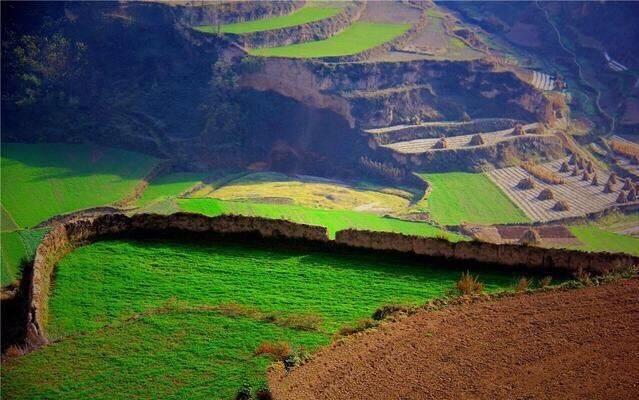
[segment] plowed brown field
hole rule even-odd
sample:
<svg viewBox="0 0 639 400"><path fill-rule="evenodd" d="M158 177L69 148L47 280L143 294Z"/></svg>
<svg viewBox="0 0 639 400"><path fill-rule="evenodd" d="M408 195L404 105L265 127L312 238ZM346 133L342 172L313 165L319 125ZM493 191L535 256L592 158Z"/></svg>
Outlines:
<svg viewBox="0 0 639 400"><path fill-rule="evenodd" d="M626 281L578 290L523 295L487 302L452 307L434 312L423 311L397 322L388 324L320 352L313 360L284 376L275 370L268 379L276 400L293 399L622 399L639 398L639 278Z"/></svg>

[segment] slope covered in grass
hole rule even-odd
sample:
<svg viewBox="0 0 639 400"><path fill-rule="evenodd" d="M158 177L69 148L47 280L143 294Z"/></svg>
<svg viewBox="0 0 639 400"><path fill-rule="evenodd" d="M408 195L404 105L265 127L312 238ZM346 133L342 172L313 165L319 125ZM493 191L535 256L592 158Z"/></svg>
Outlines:
<svg viewBox="0 0 639 400"><path fill-rule="evenodd" d="M79 248L61 261L56 273L56 284L52 293L48 329L51 336L60 340L24 357L10 360L2 367L3 395L7 398L150 398L231 399L245 380L255 389L264 383L266 367L272 362L267 357L255 355L255 349L262 341L285 341L312 351L330 342L333 333L340 327L370 316L376 308L388 303L421 304L428 299L441 296L454 285L462 271L388 256L365 256L360 253L337 254L296 249L274 249L266 244L200 243L145 241L106 241ZM515 280L510 276L482 271L480 276L490 292L510 286ZM294 320L311 315L315 324L296 325Z"/></svg>
<svg viewBox="0 0 639 400"><path fill-rule="evenodd" d="M337 14L341 11L339 7L327 7L320 5L308 5L288 15L279 16L250 21L221 25L219 31L221 33L242 34L279 29L300 25L328 18ZM213 25L206 25L193 28L199 31L209 33L218 33L217 26Z"/></svg>
<svg viewBox="0 0 639 400"><path fill-rule="evenodd" d="M430 237L442 236L452 241L463 240L463 236L448 232L430 224L419 222L412 222L383 217L370 213L347 210L324 210L292 205L267 204L225 201L214 199L178 199L178 205L182 210L212 216L227 214L254 216L277 219L283 219L304 224L323 226L327 228L331 237L338 231L351 228L355 229L376 231L395 232L411 235Z"/></svg>
<svg viewBox="0 0 639 400"><path fill-rule="evenodd" d="M109 204L123 198L132 191L136 184L158 163L155 158L133 152L91 145L69 144L22 144L8 143L2 145L1 176L2 205L20 227L32 227L54 216L82 209Z"/></svg>
<svg viewBox="0 0 639 400"><path fill-rule="evenodd" d="M487 224L504 223L523 223L529 221L522 211L495 185L483 174L459 172L451 172L447 173L438 173L420 174L433 188L425 201L433 219L443 225L457 225L463 222Z"/></svg>
<svg viewBox="0 0 639 400"><path fill-rule="evenodd" d="M28 262L32 260L38 246L48 229L34 229L0 233L1 275L1 285L6 286L11 284L20 279L22 274L21 267L23 262Z"/></svg>
<svg viewBox="0 0 639 400"><path fill-rule="evenodd" d="M310 42L278 47L253 49L249 50L249 54L257 56L276 57L305 58L313 58L343 56L356 54L381 45L389 41L402 34L410 28L410 24L392 24L361 22L356 22L343 31L325 40Z"/></svg>
<svg viewBox="0 0 639 400"><path fill-rule="evenodd" d="M174 173L162 176L150 182L137 203L141 207L147 206L151 203L164 200L172 197L176 197L193 187L201 183L204 178L208 176L208 173L188 172L181 172L179 173Z"/></svg>
<svg viewBox="0 0 639 400"><path fill-rule="evenodd" d="M607 231L593 225L590 224L586 225L578 225L569 227L570 231L576 236L578 240L583 244L574 248L587 251L597 251L620 252L631 254L639 256L639 238Z"/></svg>

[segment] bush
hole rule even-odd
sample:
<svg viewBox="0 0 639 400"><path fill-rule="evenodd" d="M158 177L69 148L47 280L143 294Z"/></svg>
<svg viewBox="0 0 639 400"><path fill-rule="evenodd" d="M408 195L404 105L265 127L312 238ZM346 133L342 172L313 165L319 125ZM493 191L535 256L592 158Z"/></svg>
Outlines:
<svg viewBox="0 0 639 400"><path fill-rule="evenodd" d="M250 385L247 381L245 381L242 386L238 391L238 392L235 397L235 400L251 400L252 398L252 389Z"/></svg>
<svg viewBox="0 0 639 400"><path fill-rule="evenodd" d="M299 346L293 350L289 356L284 360L284 364L287 370L304 363L310 359L311 355L303 346Z"/></svg>
<svg viewBox="0 0 639 400"><path fill-rule="evenodd" d="M550 285L552 278L551 276L547 276L545 277L539 281L539 286L540 288L544 288Z"/></svg>
<svg viewBox="0 0 639 400"><path fill-rule="evenodd" d="M376 310L372 315L372 319L377 321L382 320L389 316L398 312L410 312L411 308L401 305L393 304L389 304L381 307Z"/></svg>
<svg viewBox="0 0 639 400"><path fill-rule="evenodd" d="M525 277L521 277L519 281L517 283L515 287L515 292L522 292L527 290L530 284L529 280Z"/></svg>
<svg viewBox="0 0 639 400"><path fill-rule="evenodd" d="M272 400L273 398L272 396L269 388L265 386L263 386L256 392L256 396L255 396L257 400Z"/></svg>
<svg viewBox="0 0 639 400"><path fill-rule="evenodd" d="M305 331L315 331L319 329L323 321L323 316L316 314L294 314L288 316L276 317L274 322L278 325L284 327Z"/></svg>
<svg viewBox="0 0 639 400"><path fill-rule="evenodd" d="M289 343L285 342L263 342L256 348L255 353L257 355L270 355L273 359L283 361L287 359L291 353L291 347Z"/></svg>
<svg viewBox="0 0 639 400"><path fill-rule="evenodd" d="M347 336L369 329L376 326L377 324L373 319L368 318L366 319L362 319L358 321L355 325L348 325L341 328L337 333L341 336Z"/></svg>
<svg viewBox="0 0 639 400"><path fill-rule="evenodd" d="M479 281L479 276L472 276L468 271L464 273L463 272L456 285L457 289L460 294L464 295L481 294L484 288L482 283Z"/></svg>

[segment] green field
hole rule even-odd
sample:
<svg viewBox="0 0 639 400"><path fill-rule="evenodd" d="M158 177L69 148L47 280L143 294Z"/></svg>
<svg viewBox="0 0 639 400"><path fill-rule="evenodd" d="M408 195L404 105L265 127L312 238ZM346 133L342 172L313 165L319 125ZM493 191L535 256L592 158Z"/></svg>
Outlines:
<svg viewBox="0 0 639 400"><path fill-rule="evenodd" d="M155 158L128 151L91 145L71 144L21 144L7 143L2 145L1 176L2 205L11 216L17 225L23 228L35 226L53 216L91 207L106 205L121 199L131 192L136 185L154 166L158 162Z"/></svg>
<svg viewBox="0 0 639 400"><path fill-rule="evenodd" d="M284 341L311 351L329 343L334 332L340 327L371 315L376 308L389 303L419 305L432 298L442 296L453 287L461 272L389 256L353 254L334 254L308 250L274 249L266 244L199 243L144 241L104 241L79 248L61 261L56 273L56 282L50 302L49 334L58 341L31 354L4 362L2 370L3 399L43 398L51 399L176 398L205 399L231 399L245 380L255 389L265 382L265 370L272 361L265 356L255 356L255 349L263 341ZM490 292L510 287L516 278L482 270L480 277ZM300 326L296 321L303 317L307 322L310 314L317 324Z"/></svg>
<svg viewBox="0 0 639 400"><path fill-rule="evenodd" d="M162 176L149 183L142 195L138 200L137 205L141 207L145 207L154 202L159 202L174 197L178 196L186 191L202 182L202 180L208 176L208 173L180 172L182 173L174 173Z"/></svg>
<svg viewBox="0 0 639 400"><path fill-rule="evenodd" d="M309 6L305 6L291 14L269 18L223 25L220 26L220 33L242 34L272 30L301 25L331 17L339 13L341 9L336 7L323 7L319 5L313 5ZM209 33L218 33L217 26L213 25L206 25L193 28L199 31Z"/></svg>
<svg viewBox="0 0 639 400"><path fill-rule="evenodd" d="M356 22L338 34L324 40L270 48L249 49L249 54L257 56L276 57L305 58L314 58L344 56L356 54L381 45L389 41L402 34L410 28L411 24L389 24L360 22Z"/></svg>
<svg viewBox="0 0 639 400"><path fill-rule="evenodd" d="M584 244L574 247L577 249L591 251L622 252L639 256L639 238L607 231L600 228L594 225L589 224L587 225L577 225L569 227L570 231Z"/></svg>
<svg viewBox="0 0 639 400"><path fill-rule="evenodd" d="M484 224L513 223L524 223L529 221L522 211L495 185L483 174L459 172L451 172L447 173L433 173L419 175L432 186L432 191L424 201L434 220L443 225L457 225L463 222Z"/></svg>
<svg viewBox="0 0 639 400"><path fill-rule="evenodd" d="M453 241L464 240L462 236L443 230L435 226L425 223L404 221L392 218L388 218L369 213L346 210L322 210L293 205L267 204L225 201L214 199L178 199L178 205L184 211L213 216L227 214L254 216L277 219L283 219L299 223L323 226L327 228L332 238L337 231L350 228L364 230L395 232L413 235L431 237L441 236Z"/></svg>
<svg viewBox="0 0 639 400"><path fill-rule="evenodd" d="M1 274L0 279L2 287L7 286L21 278L21 264L32 260L35 254L36 249L48 229L35 229L33 230L24 230L0 233Z"/></svg>

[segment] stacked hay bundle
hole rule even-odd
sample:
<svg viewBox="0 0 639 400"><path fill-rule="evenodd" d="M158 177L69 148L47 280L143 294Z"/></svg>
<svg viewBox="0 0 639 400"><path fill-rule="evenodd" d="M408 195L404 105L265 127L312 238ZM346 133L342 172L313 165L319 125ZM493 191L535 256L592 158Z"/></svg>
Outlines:
<svg viewBox="0 0 639 400"><path fill-rule="evenodd" d="M574 166L572 172L571 171L571 176L578 176L578 170L576 166Z"/></svg>
<svg viewBox="0 0 639 400"><path fill-rule="evenodd" d="M577 167L580 169L584 169L585 167L585 165L583 159L579 158L577 162Z"/></svg>
<svg viewBox="0 0 639 400"><path fill-rule="evenodd" d="M606 193L612 193L613 191L612 185L609 180L605 185L603 189L603 192Z"/></svg>
<svg viewBox="0 0 639 400"><path fill-rule="evenodd" d="M435 149L444 149L448 148L448 144L446 138L441 138L438 142L437 141L433 147Z"/></svg>
<svg viewBox="0 0 639 400"><path fill-rule="evenodd" d="M475 134L471 139L469 143L470 146L476 146L483 145L486 143L481 135L482 134Z"/></svg>
<svg viewBox="0 0 639 400"><path fill-rule="evenodd" d="M568 211L569 209L568 203L566 201L560 200L556 202L553 208L553 210L558 211Z"/></svg>
<svg viewBox="0 0 639 400"><path fill-rule="evenodd" d="M567 172L569 171L569 167L567 162L564 161L561 165L559 169L559 172Z"/></svg>
<svg viewBox="0 0 639 400"><path fill-rule="evenodd" d="M590 176L587 171L584 171L582 177L581 181L589 181L591 179Z"/></svg>
<svg viewBox="0 0 639 400"><path fill-rule="evenodd" d="M627 200L628 202L632 202L637 201L637 191L634 187L630 189L627 195Z"/></svg>
<svg viewBox="0 0 639 400"><path fill-rule="evenodd" d="M519 240L519 244L526 245L535 245L540 243L541 239L541 238L539 234L535 229L531 228L529 228L529 229L525 231L521 238Z"/></svg>
<svg viewBox="0 0 639 400"><path fill-rule="evenodd" d="M633 156L630 160L631 165L639 165L639 157L638 155L634 155L636 156Z"/></svg>
<svg viewBox="0 0 639 400"><path fill-rule="evenodd" d="M526 177L526 178L521 179L519 183L517 184L517 188L521 189L522 190L527 190L535 188L535 183L530 177Z"/></svg>
<svg viewBox="0 0 639 400"><path fill-rule="evenodd" d="M598 186L598 177L596 173L594 173L591 183L592 186Z"/></svg>
<svg viewBox="0 0 639 400"><path fill-rule="evenodd" d="M608 183L611 185L615 185L617 182L617 176L615 172L612 172L610 176L609 175Z"/></svg>
<svg viewBox="0 0 639 400"><path fill-rule="evenodd" d="M575 165L577 162L578 158L574 152L568 162L571 165Z"/></svg>
<svg viewBox="0 0 639 400"><path fill-rule="evenodd" d="M586 168L587 172L591 174L594 173L594 166L592 161L590 159L587 163Z"/></svg>
<svg viewBox="0 0 639 400"><path fill-rule="evenodd" d="M627 197L626 193L622 190L619 194L616 201L617 203L622 204L627 203Z"/></svg>
<svg viewBox="0 0 639 400"><path fill-rule="evenodd" d="M547 189L544 189L539 193L538 198L540 200L549 200L554 199L554 195L552 191L550 189L546 188Z"/></svg>
<svg viewBox="0 0 639 400"><path fill-rule="evenodd" d="M630 190L633 186L633 184L629 177L624 180L624 186L623 184L622 190Z"/></svg>
<svg viewBox="0 0 639 400"><path fill-rule="evenodd" d="M512 132L512 135L515 136L520 136L525 135L525 132L523 128L522 124L518 123L519 124L516 124Z"/></svg>

